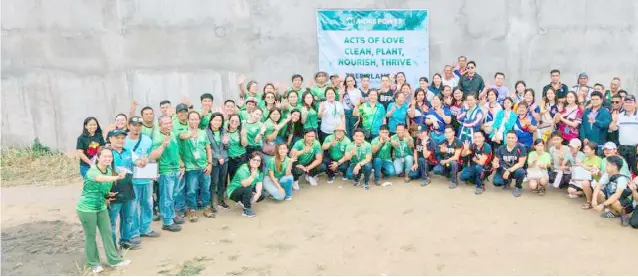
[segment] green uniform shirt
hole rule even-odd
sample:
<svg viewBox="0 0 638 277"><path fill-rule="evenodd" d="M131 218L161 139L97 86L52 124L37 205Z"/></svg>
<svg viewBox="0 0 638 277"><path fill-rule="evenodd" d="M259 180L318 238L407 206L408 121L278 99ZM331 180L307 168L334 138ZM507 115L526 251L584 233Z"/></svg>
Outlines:
<svg viewBox="0 0 638 277"><path fill-rule="evenodd" d="M300 111L301 111L301 105L294 106L288 105L287 108L282 110L282 118L284 119L288 118L288 117L292 111L292 110L296 109Z"/></svg>
<svg viewBox="0 0 638 277"><path fill-rule="evenodd" d="M260 122L256 122L252 123L245 123L242 127L242 128L246 128L246 134L249 146L254 146L258 147L262 145L262 140L256 140L257 135L260 133L262 123Z"/></svg>
<svg viewBox="0 0 638 277"><path fill-rule="evenodd" d="M109 166L104 174L103 174L97 166L93 165L88 171L84 179L84 183L81 196L76 207L77 211L82 212L97 212L106 210L106 197L113 186L113 182L98 182L94 179L98 176L112 176L112 171Z"/></svg>
<svg viewBox="0 0 638 277"><path fill-rule="evenodd" d="M332 161L337 161L343 158L349 145L351 144L351 140L346 136L344 136L344 138L340 141L333 145L328 149L329 154ZM330 134L324 141L324 145L330 144L330 143L336 139L334 134Z"/></svg>
<svg viewBox="0 0 638 277"><path fill-rule="evenodd" d="M391 136L391 141L394 141L399 142L399 145L395 147L396 146L392 145L393 151L394 149L394 154L395 158L402 158L404 157L413 155L413 148L408 145L408 142L413 142L413 141L412 137L408 136L404 136L403 140L399 140L399 139L398 135L394 134L396 135Z"/></svg>
<svg viewBox="0 0 638 277"><path fill-rule="evenodd" d="M378 134L379 127L383 124L383 120L386 114L385 109L380 103L376 103L374 108L371 107L369 102L367 102L360 106L359 107L359 114L362 119L362 127L366 129L371 131L371 134Z"/></svg>
<svg viewBox="0 0 638 277"><path fill-rule="evenodd" d="M354 151L354 153L351 159L351 164L354 165L360 162L365 159L367 155L371 155L372 151L371 150L371 144L365 141L359 146L357 146L355 142L351 143L348 149L348 151Z"/></svg>
<svg viewBox="0 0 638 277"><path fill-rule="evenodd" d="M230 197L233 191L242 186L241 182L244 180L249 178L251 174L249 167L247 162L239 167L227 189L227 196ZM253 180L250 187L254 188L258 182L262 182L263 175L260 171L257 176Z"/></svg>
<svg viewBox="0 0 638 277"><path fill-rule="evenodd" d="M303 107L301 113L302 111L302 115L306 115L306 120L304 124L304 129L318 129L318 115L317 111L313 108L309 109L307 107Z"/></svg>
<svg viewBox="0 0 638 277"><path fill-rule="evenodd" d="M178 134L176 132L172 132L167 136L170 136L169 144L164 150L161 157L158 159L159 174L166 174L178 172L180 168L180 156L181 148L179 142ZM157 132L153 138L153 150L157 149L162 145L164 140L167 135L162 133L163 132Z"/></svg>
<svg viewBox="0 0 638 277"><path fill-rule="evenodd" d="M204 169L208 164L206 146L210 146L210 142L207 136L206 131L202 130L198 130L198 138L190 138L184 141L183 148L182 157L186 171Z"/></svg>
<svg viewBox="0 0 638 277"><path fill-rule="evenodd" d="M301 106L303 94L306 91L302 88L298 90L294 90L292 87L287 90L286 90L285 94L285 98L288 98L289 93L295 91L297 93L298 97L297 105L300 106Z"/></svg>
<svg viewBox="0 0 638 277"><path fill-rule="evenodd" d="M249 111L244 110L240 110L238 113L239 116L242 122L246 122L250 116L251 115L247 112Z"/></svg>
<svg viewBox="0 0 638 277"><path fill-rule="evenodd" d="M248 100L248 98L252 98L251 97L256 99L257 103L256 103L258 107L262 105L265 101L263 99L263 92L258 92L254 95L249 94L251 93L246 92L246 93L244 96L244 100ZM239 108L242 110L245 110L246 106L244 101L244 105L241 105L243 106Z"/></svg>
<svg viewBox="0 0 638 277"><path fill-rule="evenodd" d="M157 125L158 124L153 123L152 126L148 127L146 125L142 124L142 129L141 133L146 135L150 138L152 139L154 135L159 129Z"/></svg>
<svg viewBox="0 0 638 277"><path fill-rule="evenodd" d="M214 112L210 111L206 114L202 114L201 110L197 112L199 112L200 113L201 119L199 127L201 129L207 129L211 118L213 113Z"/></svg>
<svg viewBox="0 0 638 277"><path fill-rule="evenodd" d="M189 128L188 123L182 124L175 116L173 119L173 127L172 131L177 133L178 135L182 133L190 131L189 130Z"/></svg>
<svg viewBox="0 0 638 277"><path fill-rule="evenodd" d="M552 158L549 152L544 151L542 155L539 157L537 151L533 151L529 153L528 158L528 163L532 163L533 161L537 161L537 165L544 165L549 167L550 166L552 162Z"/></svg>
<svg viewBox="0 0 638 277"><path fill-rule="evenodd" d="M326 85L325 83L323 87L319 87L318 84L315 84L310 90L313 95L313 96L317 97L320 101L325 101L325 92L328 87L327 83Z"/></svg>
<svg viewBox="0 0 638 277"><path fill-rule="evenodd" d="M311 149L298 157L298 163L302 165L307 165L311 163L311 162L315 160L316 155L321 154L323 151L320 144L318 140L314 140L314 141L311 146ZM304 149L305 147L305 138L304 140L303 138L299 140L294 144L293 149L300 151Z"/></svg>
<svg viewBox="0 0 638 277"><path fill-rule="evenodd" d="M240 132L238 131L230 132L230 131L226 133L229 135L229 141L228 156L231 158L235 158L245 154L246 153L246 149L241 145L241 139Z"/></svg>
<svg viewBox="0 0 638 277"><path fill-rule="evenodd" d="M392 159L391 154L392 146L390 142L391 141L386 141L377 151L375 154L375 157L380 159L384 161L391 161ZM379 137L377 137L372 140L372 145L376 147L380 142L380 141Z"/></svg>
<svg viewBox="0 0 638 277"><path fill-rule="evenodd" d="M278 179L279 179L285 176L286 172L289 162L289 158L285 157L281 164L281 170L277 170L276 166L275 165L275 158L270 159L267 165L268 170L273 172L274 177ZM264 178L269 178L265 176Z"/></svg>

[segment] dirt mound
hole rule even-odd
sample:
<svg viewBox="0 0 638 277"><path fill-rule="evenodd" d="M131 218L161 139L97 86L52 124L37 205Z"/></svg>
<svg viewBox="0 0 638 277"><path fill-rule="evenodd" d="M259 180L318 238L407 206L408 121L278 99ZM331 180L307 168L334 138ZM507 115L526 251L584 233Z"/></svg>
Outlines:
<svg viewBox="0 0 638 277"><path fill-rule="evenodd" d="M84 264L84 236L80 224L72 224L60 220L56 221L42 221L24 224L2 230L2 275L75 275L82 274L81 270Z"/></svg>

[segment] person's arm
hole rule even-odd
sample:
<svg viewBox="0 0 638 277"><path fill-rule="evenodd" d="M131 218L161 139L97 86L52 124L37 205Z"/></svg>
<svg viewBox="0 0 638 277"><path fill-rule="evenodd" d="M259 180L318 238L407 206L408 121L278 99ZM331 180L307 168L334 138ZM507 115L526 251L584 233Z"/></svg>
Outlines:
<svg viewBox="0 0 638 277"><path fill-rule="evenodd" d="M457 161L459 160L462 149L461 148L457 148L455 151L454 156L447 160L450 161Z"/></svg>
<svg viewBox="0 0 638 277"><path fill-rule="evenodd" d="M240 142L243 147L246 147L248 145L247 134L247 130L245 126L242 126L240 133L240 138L241 136Z"/></svg>
<svg viewBox="0 0 638 277"><path fill-rule="evenodd" d="M250 186L255 179L260 174L256 174L256 173L252 171L249 173L251 173L247 178L241 181L241 185L244 187L246 187Z"/></svg>
<svg viewBox="0 0 638 277"><path fill-rule="evenodd" d="M306 121L308 114L309 111L308 110L306 107L302 107L301 112L301 121L303 125L304 123L305 125Z"/></svg>
<svg viewBox="0 0 638 277"><path fill-rule="evenodd" d="M271 180L277 189L277 190L281 190L282 188L279 182L279 181L274 175L273 171L269 170L268 171L268 176ZM288 168L290 167L289 165Z"/></svg>
<svg viewBox="0 0 638 277"><path fill-rule="evenodd" d="M323 117L325 110L325 103L327 102L323 101L325 102L321 102L320 105L318 113L318 117L320 118L324 118Z"/></svg>
<svg viewBox="0 0 638 277"><path fill-rule="evenodd" d="M360 102L357 102L353 109L353 116L357 116L356 117L360 116L360 112L359 110L360 106Z"/></svg>
<svg viewBox="0 0 638 277"><path fill-rule="evenodd" d="M600 205L602 205L606 207L614 203L619 200L621 195L622 195L624 189L617 187L615 192L609 197Z"/></svg>
<svg viewBox="0 0 638 277"><path fill-rule="evenodd" d="M312 170L313 169L319 165L323 162L323 151L320 151L319 153L315 155L315 159L311 164L306 167L308 170Z"/></svg>
<svg viewBox="0 0 638 277"><path fill-rule="evenodd" d="M479 155L477 159L477 157L472 157L473 161L480 165L486 165L486 164L488 157L489 154L483 153Z"/></svg>
<svg viewBox="0 0 638 277"><path fill-rule="evenodd" d="M519 157L519 159L517 163L506 171L510 171L508 172L512 173L518 169L521 168L523 168L524 164L525 164L526 156L521 156L523 157Z"/></svg>
<svg viewBox="0 0 638 277"><path fill-rule="evenodd" d="M133 100L129 108L129 118L136 115L136 108L138 104L136 100Z"/></svg>
<svg viewBox="0 0 638 277"><path fill-rule="evenodd" d="M86 146L85 144L80 137L78 137L76 145L77 153L79 158L86 163L90 165L93 162L84 154L84 150L82 150L86 148Z"/></svg>
<svg viewBox="0 0 638 277"><path fill-rule="evenodd" d="M610 112L603 108L600 108L600 114L599 112L600 117L599 120L595 120L594 125L604 130L609 128L611 123L612 122Z"/></svg>
<svg viewBox="0 0 638 277"><path fill-rule="evenodd" d="M372 152L373 153L374 153L378 152L383 145L383 142L382 144L380 139L379 138L378 143L374 144L373 143L371 148Z"/></svg>
<svg viewBox="0 0 638 277"><path fill-rule="evenodd" d="M396 108L397 108L395 103L393 102L394 103L390 103L389 106L387 113L386 111L385 117L391 117L392 115L396 110Z"/></svg>
<svg viewBox="0 0 638 277"><path fill-rule="evenodd" d="M210 173L212 169L213 159L212 149L210 144L209 144L207 145L206 146L207 164L207 166L205 170L205 173L211 174Z"/></svg>
<svg viewBox="0 0 638 277"><path fill-rule="evenodd" d="M336 138L335 138L330 141L324 140L324 143L322 145L322 150L326 151L330 149L330 148L336 140Z"/></svg>

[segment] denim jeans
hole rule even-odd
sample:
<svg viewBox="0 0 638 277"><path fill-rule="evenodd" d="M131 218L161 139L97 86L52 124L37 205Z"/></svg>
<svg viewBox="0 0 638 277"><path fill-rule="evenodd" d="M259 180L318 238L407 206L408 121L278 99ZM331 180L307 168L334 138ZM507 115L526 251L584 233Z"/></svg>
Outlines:
<svg viewBox="0 0 638 277"><path fill-rule="evenodd" d="M428 162L425 158L420 157L419 159L418 157L418 169L415 171L410 171L409 176L411 179L415 179L420 178L424 180L428 178L429 166L430 166Z"/></svg>
<svg viewBox="0 0 638 277"><path fill-rule="evenodd" d="M433 170L434 174L446 176L449 175L450 178L453 183L458 184L458 171L459 167L458 163L454 162L450 162L449 166L444 166L440 164L435 166Z"/></svg>
<svg viewBox="0 0 638 277"><path fill-rule="evenodd" d="M87 173L90 168L90 166L86 164L80 164L80 174L83 179L85 177Z"/></svg>
<svg viewBox="0 0 638 277"><path fill-rule="evenodd" d="M510 175L508 179L504 179L503 177L503 173L504 173L502 169L497 170L497 171L494 177L493 184L496 186L500 186L509 185L512 179L516 179L516 183L515 186L520 189L522 188L522 184L525 177L525 171L521 168L518 169L513 172L515 173L510 173Z"/></svg>
<svg viewBox="0 0 638 277"><path fill-rule="evenodd" d="M135 209L133 214L132 237L137 237L143 234L149 234L152 230L150 226L152 221L153 213L152 207L153 205L153 199L152 195L153 191L153 182L149 180L148 184L133 184L133 188L135 193L136 199L134 200L135 204Z"/></svg>
<svg viewBox="0 0 638 277"><path fill-rule="evenodd" d="M349 138L352 138L355 124L358 118L355 116L353 116L353 110L346 110L344 109L345 122L346 134Z"/></svg>
<svg viewBox="0 0 638 277"><path fill-rule="evenodd" d="M185 174L180 179L179 176L180 172L177 172L178 182L177 182L175 187L174 188L173 197L175 205L175 210L177 211L178 215L182 216L185 214L186 206L186 181Z"/></svg>
<svg viewBox="0 0 638 277"><path fill-rule="evenodd" d="M109 215L113 240L116 246L117 244L117 240L116 223L119 216L120 219L120 226L119 230L120 240L119 245L129 241L132 237L132 230L134 218L135 206L135 200L131 200L126 202L118 203L110 203Z"/></svg>
<svg viewBox="0 0 638 277"><path fill-rule="evenodd" d="M365 184L366 183L370 182L369 181L372 168L372 164L370 163L365 163L367 164L363 165L359 171L359 174L355 175L353 172L354 168L357 164L350 164L350 166L349 166L346 174L346 178L352 180L359 180L362 174L363 174Z"/></svg>
<svg viewBox="0 0 638 277"><path fill-rule="evenodd" d="M409 155L402 158L396 158L393 162L395 170L396 175L404 173L408 174L408 173L411 169L413 165L414 159L412 158L414 157Z"/></svg>
<svg viewBox="0 0 638 277"><path fill-rule="evenodd" d="M211 189L216 195L218 201L224 200L226 189L226 185L228 170L228 162L224 162L222 165L218 164L212 168L211 176Z"/></svg>
<svg viewBox="0 0 638 277"><path fill-rule="evenodd" d="M189 209L198 210L198 200L201 200L202 206L203 207L209 206L211 203L211 192L210 188L211 184L211 177L209 174L205 174L203 170L194 170L186 171L185 176L187 189L186 199L187 205Z"/></svg>
<svg viewBox="0 0 638 277"><path fill-rule="evenodd" d="M180 172L173 172L175 173L161 174L159 177L159 187L161 196L159 205L160 212L164 225L169 225L173 224L173 220L175 216L175 212L176 204L174 198L176 192L175 188L180 182L179 178Z"/></svg>
<svg viewBox="0 0 638 277"><path fill-rule="evenodd" d="M292 197L292 192L293 176L289 175L283 177L278 180L280 185L284 190L284 194L280 193L277 187L274 183L269 176L265 176L262 183L263 185L263 189L274 199L279 201L283 200L287 197Z"/></svg>
<svg viewBox="0 0 638 277"><path fill-rule="evenodd" d="M463 181L473 181L476 187L478 188L482 188L483 186L482 182L483 180L485 169L483 166L479 165L470 165L470 166L463 168L463 169L460 176L460 180Z"/></svg>
<svg viewBox="0 0 638 277"><path fill-rule="evenodd" d="M337 170L333 172L330 168L330 164L334 161L330 158L329 153L324 153L323 162L326 167L326 170L328 177L333 177L338 173L336 172L341 172L345 177L347 169L349 165L349 162L347 161L338 166Z"/></svg>
<svg viewBox="0 0 638 277"><path fill-rule="evenodd" d="M376 158L373 160L374 168L374 177L375 181L380 181L381 177L382 170L386 178L389 177L396 175L395 168L393 162L389 160L381 160L380 158Z"/></svg>

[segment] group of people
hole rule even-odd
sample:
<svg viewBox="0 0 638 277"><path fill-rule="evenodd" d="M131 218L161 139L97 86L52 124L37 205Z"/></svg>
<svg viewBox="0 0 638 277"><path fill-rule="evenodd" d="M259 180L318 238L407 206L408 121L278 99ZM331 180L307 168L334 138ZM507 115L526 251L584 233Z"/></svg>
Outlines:
<svg viewBox="0 0 638 277"><path fill-rule="evenodd" d="M587 74L581 73L575 86L569 87L561 82L559 69L550 71L550 82L539 95L523 81L517 81L511 91L505 84L505 74L496 72L493 84L488 84L476 71L476 63L461 56L455 65L446 66L441 74L437 73L430 79L422 76L414 88L406 82L405 73L382 75L379 88L370 88L370 77L342 76L319 71L304 86L304 77L296 74L291 77L292 85L285 89L269 82L262 87L255 81L237 80L241 93L239 102L229 99L216 108L211 93L202 94L198 111L186 98L174 107L169 100L160 102L158 119L153 108L147 105L137 114L137 103L133 101L129 114L118 114L113 125L103 131L95 116L86 118L77 146L84 186L77 210L85 230L87 262L94 272L101 271L96 242L96 227L101 232L106 253L111 265L127 264L118 255L117 248L139 249L142 237L159 237L160 233L151 229L152 219L162 220L162 231L179 232L186 220L196 222L199 216L214 217L218 209L228 209L226 198L241 207L243 216L254 217L253 205L267 197L276 201L291 200L302 176L312 186L318 185L318 175L325 174L330 184L339 176L367 190L372 182L378 186L391 184L389 177L397 176L408 182L418 179L423 187L429 184L431 173L449 178L449 188L454 189L462 182L475 184L477 195L486 191L485 181L493 175L493 185L508 190L513 182L512 195L520 197L526 179L533 194L544 195L549 185L566 189L569 198L583 198L583 209L595 209L605 218L620 218L621 224L638 228L638 216L633 212L638 200L637 178L638 112L635 96L620 89L620 78L614 78L608 91L599 83L590 88ZM134 178L134 172L148 166L157 166L157 178Z"/></svg>

